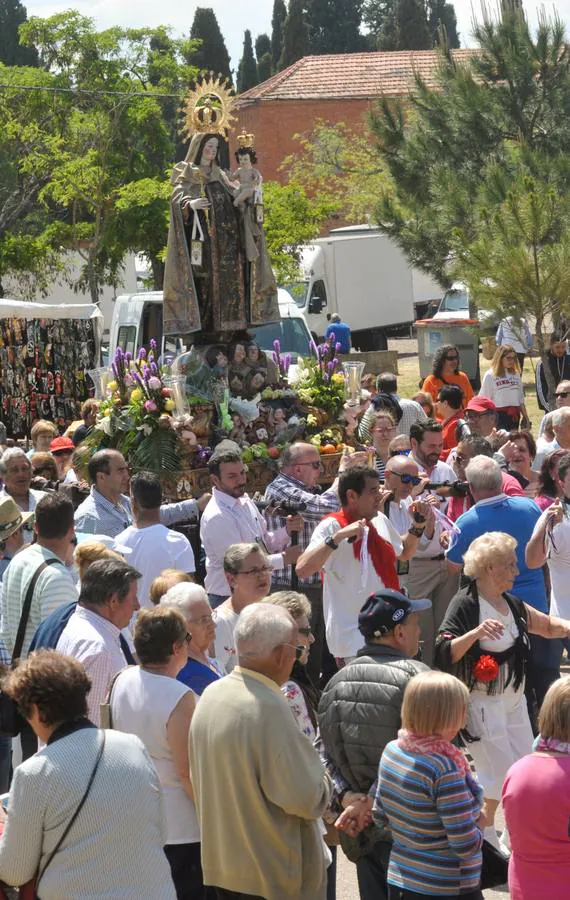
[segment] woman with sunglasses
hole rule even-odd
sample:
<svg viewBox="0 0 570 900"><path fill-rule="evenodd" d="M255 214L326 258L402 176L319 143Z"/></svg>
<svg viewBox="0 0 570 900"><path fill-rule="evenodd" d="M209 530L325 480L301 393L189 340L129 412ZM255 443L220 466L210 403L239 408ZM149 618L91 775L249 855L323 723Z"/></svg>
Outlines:
<svg viewBox="0 0 570 900"><path fill-rule="evenodd" d="M381 477L383 477L386 464L390 456L390 444L396 433L396 422L391 413L385 409L381 409L375 416L370 428L370 433L375 453L375 467L379 472Z"/></svg>
<svg viewBox="0 0 570 900"><path fill-rule="evenodd" d="M497 409L497 427L508 431L518 428L520 422L522 428L528 428L530 424L524 401L524 393L520 369L517 354L511 345L505 344L497 348L493 356L490 369L484 376L479 394L493 401Z"/></svg>
<svg viewBox="0 0 570 900"><path fill-rule="evenodd" d="M438 399L440 389L445 385L453 384L459 386L463 392L464 407L473 398L474 392L468 377L464 372L460 371L460 358L458 348L453 345L443 345L436 350L433 360L433 370L431 375L427 376L422 385L422 391L430 394L434 402Z"/></svg>

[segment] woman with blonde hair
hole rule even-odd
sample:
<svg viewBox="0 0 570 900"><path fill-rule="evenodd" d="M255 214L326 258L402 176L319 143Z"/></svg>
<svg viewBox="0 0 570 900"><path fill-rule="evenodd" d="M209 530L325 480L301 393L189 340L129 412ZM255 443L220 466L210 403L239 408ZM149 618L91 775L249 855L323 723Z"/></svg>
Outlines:
<svg viewBox="0 0 570 900"><path fill-rule="evenodd" d="M497 348L491 361L491 366L483 378L479 395L486 397L494 403L497 409L497 428L509 431L518 428L520 422L522 428L529 428L530 424L525 405L521 372L516 352L511 345L505 344Z"/></svg>
<svg viewBox="0 0 570 900"><path fill-rule="evenodd" d="M509 886L511 900L534 900L542 896L551 900L567 900L570 875L570 836L568 827L570 804L570 677L564 677L553 683L546 694L539 716L540 733L534 745L534 752L515 763L508 771L502 793L502 804L510 836L512 853L509 865Z"/></svg>
<svg viewBox="0 0 570 900"><path fill-rule="evenodd" d="M452 673L464 683L470 692L467 720L462 736L467 742L485 793L489 822L486 838L498 848L498 840L494 825L494 816L500 800L504 778L510 766L531 750L533 737L524 690L531 652L529 636L534 634L546 638L570 637L570 621L547 615L531 607L510 592L518 572L516 552L517 540L503 532L490 532L474 539L464 556L464 574L472 580L452 600L439 630L436 641L435 664L439 669Z"/></svg>
<svg viewBox="0 0 570 900"><path fill-rule="evenodd" d="M77 568L79 576L79 580L82 581L89 566L96 561L102 559L113 559L119 561L124 562L123 557L118 553L110 548L101 541L89 540L81 543L75 548L74 555L74 562Z"/></svg>
<svg viewBox="0 0 570 900"><path fill-rule="evenodd" d="M391 412L385 409L381 409L375 415L369 426L370 434L375 453L375 459L374 464L382 479L384 477L385 467L390 455L389 447L392 440L396 435L397 426L396 421Z"/></svg>
<svg viewBox="0 0 570 900"><path fill-rule="evenodd" d="M452 742L464 725L470 694L463 683L450 674L434 671L417 674L408 682L404 695L401 714L402 726L397 739L388 743L381 757L373 813L374 822L381 828L391 827L393 842L388 871L389 900L417 900L421 898L460 897L464 900L483 900L480 885L482 861L483 831L486 821L483 809L483 792L472 774L465 755Z"/></svg>

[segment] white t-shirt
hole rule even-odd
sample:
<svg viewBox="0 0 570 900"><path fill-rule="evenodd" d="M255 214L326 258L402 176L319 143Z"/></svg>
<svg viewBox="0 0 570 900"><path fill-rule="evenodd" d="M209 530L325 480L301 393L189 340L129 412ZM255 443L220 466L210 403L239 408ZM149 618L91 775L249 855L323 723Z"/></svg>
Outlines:
<svg viewBox="0 0 570 900"><path fill-rule="evenodd" d="M551 583L550 608L550 614L566 619L570 618L570 592L568 588L570 581L570 521L565 517L561 523L554 525L551 534L547 532L546 545L548 553L547 560ZM545 510L536 523L533 535L543 526L549 510Z"/></svg>
<svg viewBox="0 0 570 900"><path fill-rule="evenodd" d="M358 615L367 598L385 585L376 572L369 556L367 568L361 572L361 562L355 558L353 545L343 540L336 550L331 552L323 567L324 574L323 603L327 642L331 652L336 658L354 657L364 644L364 640L358 628ZM397 557L402 553L403 546L401 538L394 526L383 514L378 514L372 521L379 535L393 545ZM334 518L326 518L319 523L313 534L308 548L313 548L340 530L340 525Z"/></svg>
<svg viewBox="0 0 570 900"><path fill-rule="evenodd" d="M186 573L193 573L195 569L194 555L188 539L183 535L161 524L157 524L140 529L133 525L129 526L115 538L115 547L121 554L126 547L132 552L125 554L126 561L142 574L138 587L138 597L141 608L151 606L150 589L152 582L164 569L173 568Z"/></svg>
<svg viewBox="0 0 570 900"><path fill-rule="evenodd" d="M170 717L180 701L191 690L174 678L145 671L138 666L128 668L118 676L112 690L111 707L114 729L136 735L144 744L156 768L160 782L167 829L166 845L195 843L200 840L199 827L194 804L183 789L167 738L167 727Z"/></svg>
<svg viewBox="0 0 570 900"><path fill-rule="evenodd" d="M509 407L521 407L524 403L524 392L521 377L515 373L496 376L490 369L485 375L483 379L479 395L487 398L493 401L498 409Z"/></svg>
<svg viewBox="0 0 570 900"><path fill-rule="evenodd" d="M222 604L213 610L212 614L214 622L216 626L216 634L214 642L215 651L214 656L222 670L226 674L230 674L237 663L237 659L234 640L234 631L239 618L239 614L229 607L227 601Z"/></svg>

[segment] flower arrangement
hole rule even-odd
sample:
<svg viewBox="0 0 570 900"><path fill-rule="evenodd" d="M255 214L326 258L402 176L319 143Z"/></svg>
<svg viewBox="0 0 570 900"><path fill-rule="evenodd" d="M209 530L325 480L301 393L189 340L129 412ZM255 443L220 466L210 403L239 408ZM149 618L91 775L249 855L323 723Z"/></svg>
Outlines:
<svg viewBox="0 0 570 900"><path fill-rule="evenodd" d="M276 339L273 342L273 348L272 357L279 370L281 381L286 382L292 361L292 354L290 353L281 354L281 348L280 341Z"/></svg>
<svg viewBox="0 0 570 900"><path fill-rule="evenodd" d="M178 456L176 452L177 435L173 429L172 413L175 407L171 389L165 385L156 360L156 342L152 339L149 350L141 347L136 358L118 346L112 364L113 380L108 382L106 390L107 395L100 405L96 426L89 439L90 445L96 449L106 446L116 448L128 458L134 468L157 472L175 471L178 465Z"/></svg>
<svg viewBox="0 0 570 900"><path fill-rule="evenodd" d="M476 680L482 683L489 683L495 680L499 673L499 664L495 658L487 654L483 654L478 659L473 669L473 673Z"/></svg>
<svg viewBox="0 0 570 900"><path fill-rule="evenodd" d="M340 344L335 344L331 338L316 347L314 341L310 342L309 349L313 355L300 361L301 370L297 385L297 394L300 401L306 406L325 412L326 418L330 416L336 418L340 413L346 399L346 394L344 376L338 370L340 364L337 355L340 350ZM317 415L312 411L313 416Z"/></svg>

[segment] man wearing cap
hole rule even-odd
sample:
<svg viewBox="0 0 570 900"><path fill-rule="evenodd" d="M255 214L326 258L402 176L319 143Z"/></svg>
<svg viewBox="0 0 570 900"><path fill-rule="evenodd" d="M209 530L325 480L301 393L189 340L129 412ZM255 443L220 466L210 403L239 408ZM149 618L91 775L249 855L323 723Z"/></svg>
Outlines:
<svg viewBox="0 0 570 900"><path fill-rule="evenodd" d="M55 459L58 472L58 476L60 481L64 480L71 463L71 458L75 448L73 442L70 438L64 436L60 436L51 441L50 446L50 451Z"/></svg>
<svg viewBox="0 0 570 900"><path fill-rule="evenodd" d="M356 658L333 677L322 693L318 711L320 739L316 744L344 808L355 809L357 815L372 802L367 796L377 777L379 761L385 746L396 738L401 724L401 707L405 689L412 676L428 669L424 664L414 659L418 652L420 630L419 613L432 607L428 599L411 601L398 591L382 589L367 599L358 618L358 627L365 641ZM371 826L357 840L341 831L341 843L346 854L356 865L361 900L384 900L387 896L386 878L391 845L389 836Z"/></svg>
<svg viewBox="0 0 570 900"><path fill-rule="evenodd" d="M487 438L495 431L497 416L497 411L496 406L492 400L486 397L476 396L470 401L465 409L465 417L469 428L472 434Z"/></svg>

